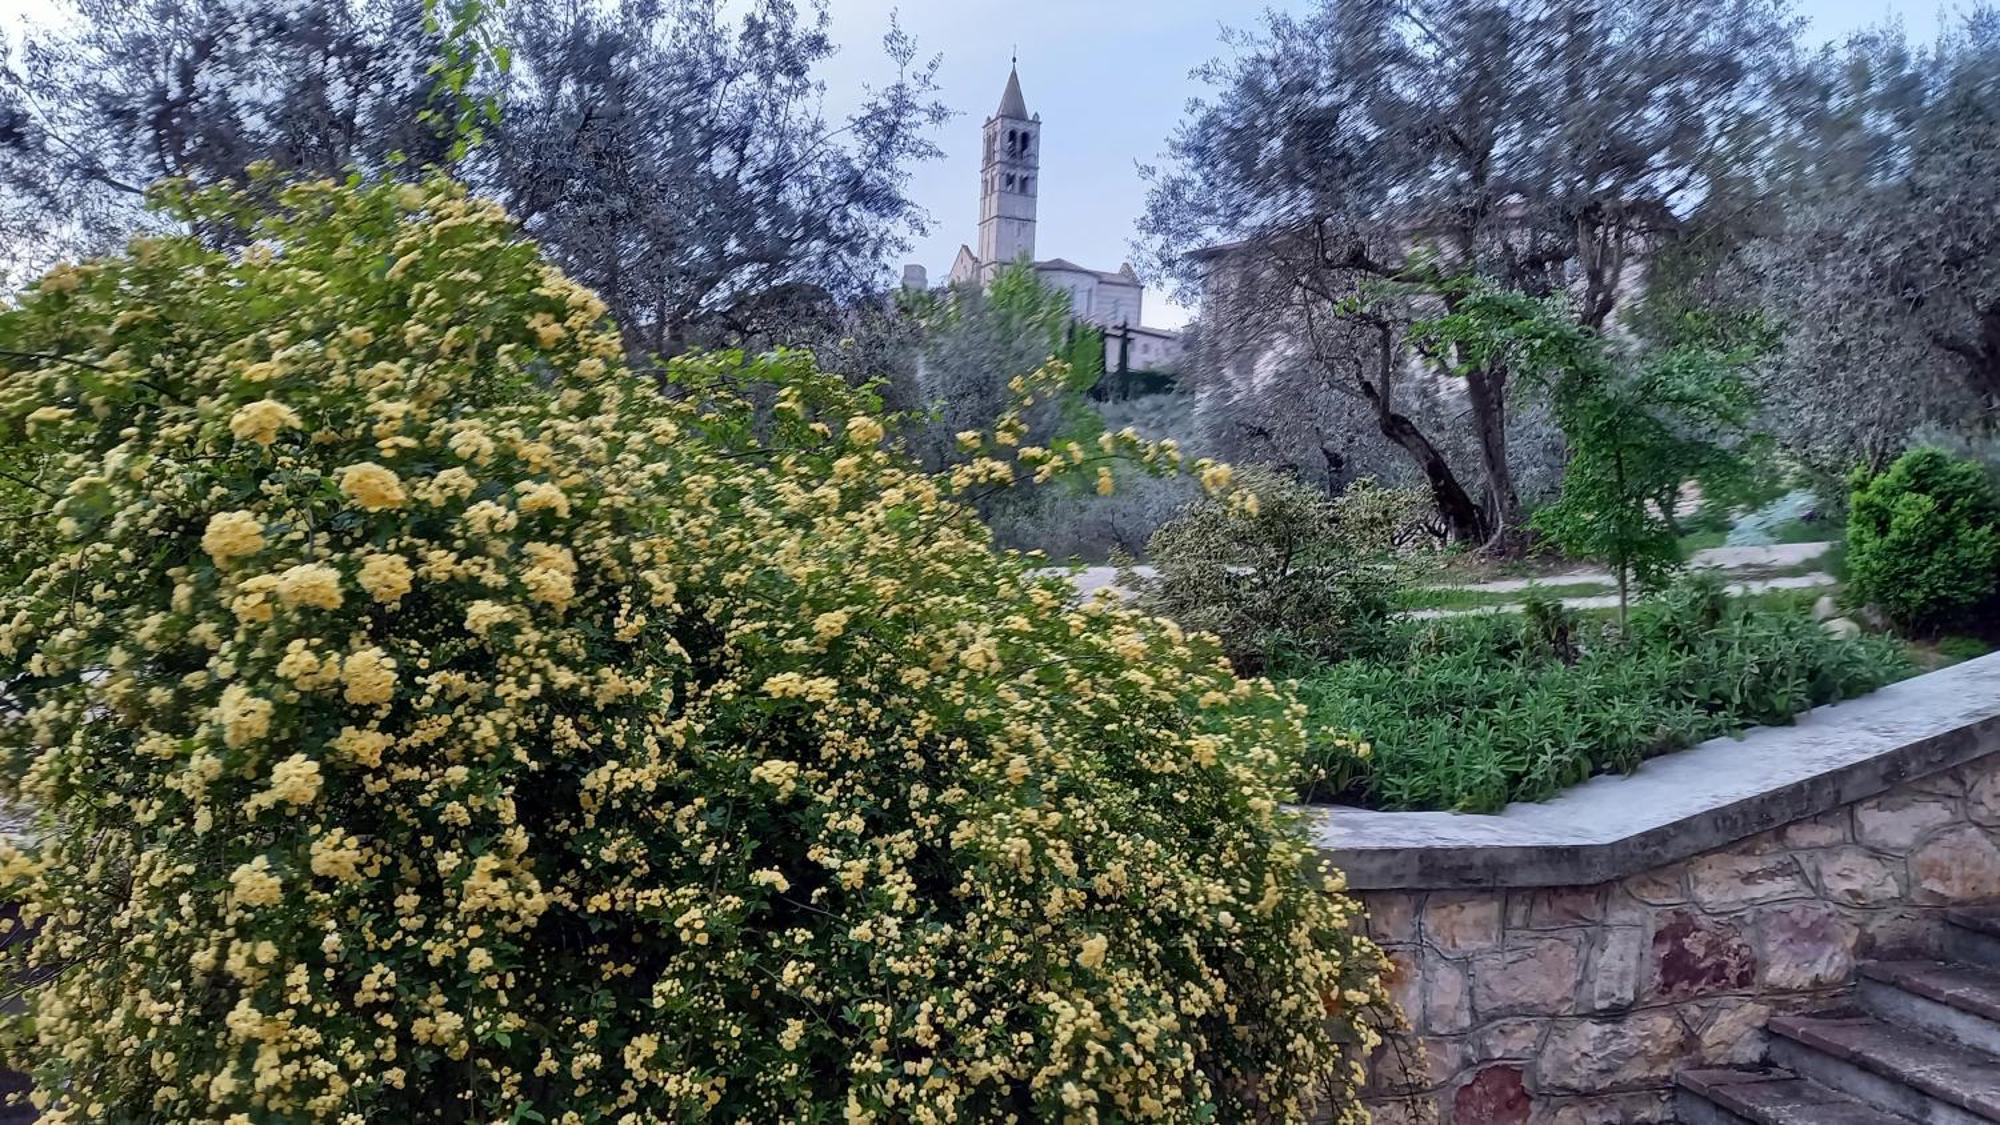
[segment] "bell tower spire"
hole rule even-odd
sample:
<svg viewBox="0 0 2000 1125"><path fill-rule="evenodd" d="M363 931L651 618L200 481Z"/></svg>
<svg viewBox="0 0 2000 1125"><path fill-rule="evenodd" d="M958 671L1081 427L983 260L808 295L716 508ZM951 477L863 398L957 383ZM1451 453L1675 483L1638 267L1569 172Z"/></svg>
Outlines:
<svg viewBox="0 0 2000 1125"><path fill-rule="evenodd" d="M984 276L988 278L998 269L1024 257L1032 261L1035 251L1036 200L1039 188L1040 117L1029 114L1020 83L1017 60L1011 69L997 112L985 122L981 215L978 254Z"/></svg>

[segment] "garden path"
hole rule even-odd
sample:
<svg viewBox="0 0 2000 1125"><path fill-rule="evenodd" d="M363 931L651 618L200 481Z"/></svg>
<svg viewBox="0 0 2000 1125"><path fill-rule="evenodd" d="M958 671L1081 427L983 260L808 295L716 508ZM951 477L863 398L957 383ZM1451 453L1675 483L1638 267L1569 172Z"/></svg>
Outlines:
<svg viewBox="0 0 2000 1125"><path fill-rule="evenodd" d="M1834 545L1828 541L1744 547L1718 547L1695 552L1689 560L1689 568L1728 574L1743 572L1755 573L1806 566L1823 558ZM1604 569L1582 568L1572 571L1534 577L1461 584L1443 584L1433 588L1475 595L1522 593L1538 588L1571 588L1579 586L1601 586L1608 592L1562 597L1563 606L1579 610L1612 608L1617 604L1614 575ZM1837 579L1821 569L1806 573L1750 578L1727 585L1731 596L1746 596L1776 591L1824 588L1837 585ZM1118 567L1094 566L1067 572L1081 595L1088 596L1102 589L1116 589ZM1524 606L1517 601L1467 607L1418 610L1409 615L1420 619L1473 613L1520 612ZM1141 575L1150 577L1155 571L1147 565L1132 568Z"/></svg>

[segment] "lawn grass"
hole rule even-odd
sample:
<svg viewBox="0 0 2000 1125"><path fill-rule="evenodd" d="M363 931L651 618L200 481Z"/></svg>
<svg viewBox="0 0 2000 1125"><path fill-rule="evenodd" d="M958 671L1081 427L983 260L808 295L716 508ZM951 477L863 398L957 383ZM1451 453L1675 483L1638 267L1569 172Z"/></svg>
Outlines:
<svg viewBox="0 0 2000 1125"><path fill-rule="evenodd" d="M1537 585L1526 590L1494 591L1436 586L1407 588L1399 600L1400 608L1407 610L1449 609L1476 609L1521 603L1532 597L1562 599L1600 596L1616 593L1616 586L1598 581L1557 585Z"/></svg>

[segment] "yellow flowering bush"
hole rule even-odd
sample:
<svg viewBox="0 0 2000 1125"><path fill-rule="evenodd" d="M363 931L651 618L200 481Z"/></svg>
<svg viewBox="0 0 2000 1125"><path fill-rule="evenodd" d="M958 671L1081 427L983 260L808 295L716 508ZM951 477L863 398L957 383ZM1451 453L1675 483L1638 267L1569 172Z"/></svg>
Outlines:
<svg viewBox="0 0 2000 1125"><path fill-rule="evenodd" d="M666 390L628 370L601 303L547 265L497 208L439 180L420 189L323 184L163 196L195 228L244 230L242 250L153 237L26 292L0 319L0 503L24 526L21 582L0 595L0 671L7 683L0 789L35 816L33 838L0 846L0 882L39 934L5 952L35 986L6 1029L8 1058L33 1070L47 1122L1291 1121L1319 1106L1346 1121L1382 1001L1377 951L1349 932L1354 910L1278 802L1302 739L1299 708L1264 682L1234 677L1214 641L1102 601L1081 605L1024 559L997 553L959 496L1086 455L1022 448L1005 424L986 454L937 479L886 447L878 404L788 355L676 360Z"/></svg>

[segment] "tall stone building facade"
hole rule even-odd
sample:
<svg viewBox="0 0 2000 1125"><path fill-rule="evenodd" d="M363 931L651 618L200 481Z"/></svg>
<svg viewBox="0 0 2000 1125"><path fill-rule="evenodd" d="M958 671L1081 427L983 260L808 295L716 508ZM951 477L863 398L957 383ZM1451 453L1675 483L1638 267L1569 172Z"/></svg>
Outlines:
<svg viewBox="0 0 2000 1125"><path fill-rule="evenodd" d="M962 244L948 276L951 285L986 284L1002 267L1027 262L1044 284L1067 293L1076 320L1107 331L1107 369L1116 370L1121 358L1134 369L1173 369L1181 357L1181 339L1177 331L1143 326L1144 286L1129 262L1112 271L1094 269L1060 257L1037 258L1036 233L1039 200L1043 183L1041 168L1042 118L1029 110L1016 67L1010 71L997 111L984 122L977 250ZM905 268L905 285L926 285L927 273L919 265Z"/></svg>

